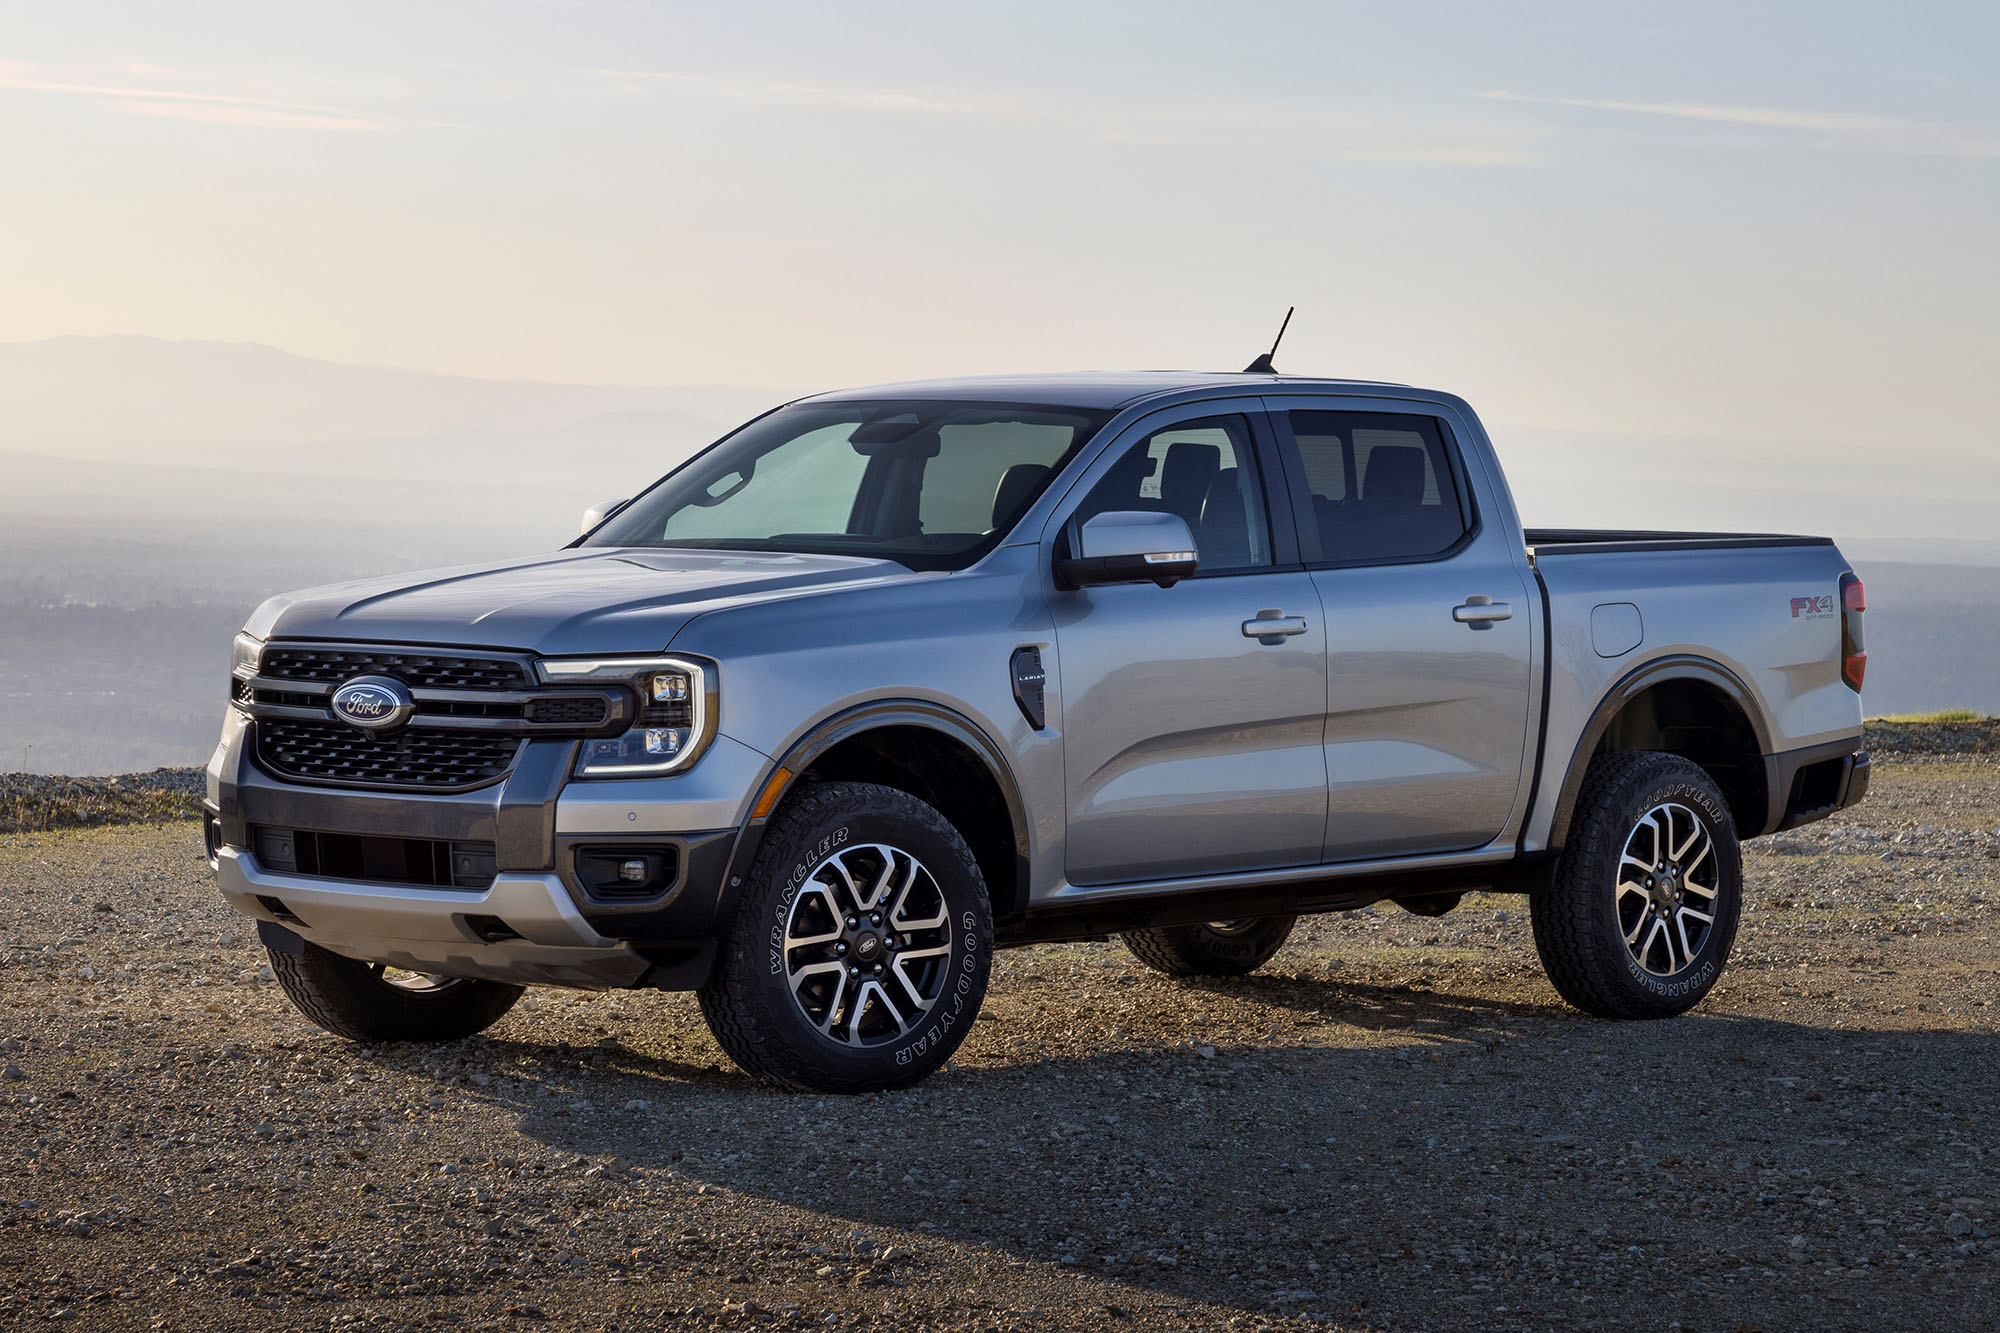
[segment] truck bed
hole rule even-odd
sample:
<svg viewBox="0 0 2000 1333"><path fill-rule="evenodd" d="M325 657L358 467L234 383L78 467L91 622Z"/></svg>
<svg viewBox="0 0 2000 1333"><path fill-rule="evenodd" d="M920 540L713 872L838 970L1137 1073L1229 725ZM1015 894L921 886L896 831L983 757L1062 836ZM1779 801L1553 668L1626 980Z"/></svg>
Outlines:
<svg viewBox="0 0 2000 1333"><path fill-rule="evenodd" d="M1573 529L1526 529L1525 540L1531 557L1547 555L1760 547L1833 545L1830 537L1785 534Z"/></svg>

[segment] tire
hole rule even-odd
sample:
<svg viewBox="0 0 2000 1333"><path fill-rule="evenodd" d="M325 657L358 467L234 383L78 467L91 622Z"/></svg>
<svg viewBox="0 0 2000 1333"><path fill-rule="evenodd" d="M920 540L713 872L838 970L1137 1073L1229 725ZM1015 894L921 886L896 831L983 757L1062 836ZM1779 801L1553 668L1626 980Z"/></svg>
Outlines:
<svg viewBox="0 0 2000 1333"><path fill-rule="evenodd" d="M1133 956L1150 967L1174 977L1202 976L1223 977L1246 975L1266 963L1285 943L1297 918L1293 916L1277 916L1236 921L1200 923L1125 931L1121 937Z"/></svg>
<svg viewBox="0 0 2000 1333"><path fill-rule="evenodd" d="M1584 1012L1613 1019L1654 1019L1675 1016L1693 1007L1712 989L1726 962L1740 919L1742 892L1740 848L1729 807L1710 775L1685 758L1653 752L1624 752L1597 756L1588 767L1552 884L1529 901L1535 944L1548 976L1565 1001Z"/></svg>
<svg viewBox="0 0 2000 1333"><path fill-rule="evenodd" d="M806 786L785 804L761 842L710 980L698 993L702 1012L719 1045L745 1071L773 1085L807 1092L862 1093L907 1087L940 1068L963 1041L980 1008L990 977L993 931L987 888L977 862L962 836L937 810L903 791L873 784L828 782Z"/></svg>
<svg viewBox="0 0 2000 1333"><path fill-rule="evenodd" d="M342 1037L362 1042L440 1042L456 1040L481 1032L509 1011L524 992L523 987L485 980L418 976L347 958L306 942L302 953L296 955L267 950L274 975L296 1007L321 1028Z"/></svg>

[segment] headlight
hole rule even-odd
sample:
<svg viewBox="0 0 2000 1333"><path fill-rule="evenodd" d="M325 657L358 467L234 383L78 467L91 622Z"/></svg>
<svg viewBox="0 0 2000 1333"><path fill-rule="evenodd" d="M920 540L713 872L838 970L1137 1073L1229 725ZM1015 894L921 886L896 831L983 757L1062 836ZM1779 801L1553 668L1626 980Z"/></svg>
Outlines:
<svg viewBox="0 0 2000 1333"><path fill-rule="evenodd" d="M245 631L235 636L232 646L231 674L237 676L251 676L257 674L263 642Z"/></svg>
<svg viewBox="0 0 2000 1333"><path fill-rule="evenodd" d="M247 633L239 633L234 639L232 645L230 697L232 705L243 705L249 698L249 687L243 683L258 673L261 650L264 645L262 641Z"/></svg>
<svg viewBox="0 0 2000 1333"><path fill-rule="evenodd" d="M694 762L713 736L716 712L714 669L689 659L660 657L608 659L543 659L536 664L541 680L547 684L620 682L631 686L638 695L641 706L636 725L620 736L583 740L573 771L577 777L611 777L657 775L677 771Z"/></svg>

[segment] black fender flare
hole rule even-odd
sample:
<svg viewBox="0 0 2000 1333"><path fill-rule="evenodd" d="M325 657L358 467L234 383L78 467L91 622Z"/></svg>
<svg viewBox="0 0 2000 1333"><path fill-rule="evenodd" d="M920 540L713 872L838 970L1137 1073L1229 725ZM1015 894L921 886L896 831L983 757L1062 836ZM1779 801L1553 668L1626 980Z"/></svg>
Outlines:
<svg viewBox="0 0 2000 1333"><path fill-rule="evenodd" d="M1712 659L1694 654L1672 654L1644 663L1623 676L1601 696L1577 742L1555 803L1547 843L1549 850L1560 850L1565 843L1578 794L1588 765L1604 735L1623 708L1646 689L1673 680L1694 680L1714 687L1733 700L1751 724L1761 756L1770 756L1773 752L1768 723L1757 695L1736 673Z"/></svg>
<svg viewBox="0 0 2000 1333"><path fill-rule="evenodd" d="M1010 901L1026 904L1028 889L1029 822L1019 786L1003 750L976 722L946 705L915 699L884 699L861 704L832 715L815 725L763 771L757 790L758 798L736 834L720 893L730 898L753 862L769 820L797 776L834 747L863 733L890 727L919 727L941 733L963 745L980 759L1002 795L1012 829L1016 879ZM774 781L782 783L775 801L760 818L756 811Z"/></svg>

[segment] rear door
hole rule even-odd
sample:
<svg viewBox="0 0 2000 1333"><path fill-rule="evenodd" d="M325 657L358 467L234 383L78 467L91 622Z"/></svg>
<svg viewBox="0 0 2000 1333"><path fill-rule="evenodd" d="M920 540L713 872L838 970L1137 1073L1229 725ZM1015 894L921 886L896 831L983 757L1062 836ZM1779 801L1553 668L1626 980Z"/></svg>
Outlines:
<svg viewBox="0 0 2000 1333"><path fill-rule="evenodd" d="M1186 518L1197 545L1198 574L1169 588L1137 584L1048 592L1059 650L1067 804L1066 877L1075 884L1097 884L1311 864L1320 857L1326 813L1322 715L1326 692L1325 636L1313 580L1299 562L1287 501L1274 518L1269 496L1286 497L1269 427L1253 399L1168 408L1127 430L1077 485L1045 545L1050 558L1062 536L1098 512L1163 509ZM1279 633L1255 633L1261 612Z"/></svg>
<svg viewBox="0 0 2000 1333"><path fill-rule="evenodd" d="M1445 852L1485 846L1508 827L1526 762L1534 629L1512 510L1462 454L1449 420L1435 408L1404 411L1382 400L1267 399L1292 488L1301 544L1327 623L1328 669L1324 749L1330 791L1322 857L1339 861Z"/></svg>

